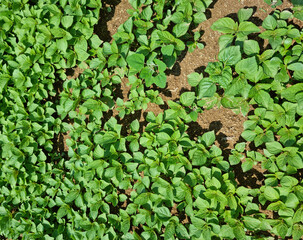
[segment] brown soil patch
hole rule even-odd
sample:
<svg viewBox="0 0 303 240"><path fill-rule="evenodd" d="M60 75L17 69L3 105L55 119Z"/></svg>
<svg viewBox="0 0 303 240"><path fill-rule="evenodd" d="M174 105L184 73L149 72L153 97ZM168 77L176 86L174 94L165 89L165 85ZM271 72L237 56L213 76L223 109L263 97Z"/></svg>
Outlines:
<svg viewBox="0 0 303 240"><path fill-rule="evenodd" d="M77 66L78 67L76 67L69 69L66 70L67 79L74 79L78 78L80 74L84 72L84 69L81 69L81 68Z"/></svg>
<svg viewBox="0 0 303 240"><path fill-rule="evenodd" d="M239 141L241 133L243 132L243 124L246 118L239 114L235 114L232 110L220 107L222 108L215 108L208 110L204 111L203 113L199 115L198 119L198 123L202 128L215 131L218 139L218 144L221 149L231 148Z"/></svg>
<svg viewBox="0 0 303 240"><path fill-rule="evenodd" d="M95 32L101 39L101 40L109 42L112 40L112 36L117 32L118 27L122 24L127 20L129 16L126 11L128 10L126 9L133 9L127 0L103 0L102 2L103 6L100 12L100 19L98 23L95 27Z"/></svg>

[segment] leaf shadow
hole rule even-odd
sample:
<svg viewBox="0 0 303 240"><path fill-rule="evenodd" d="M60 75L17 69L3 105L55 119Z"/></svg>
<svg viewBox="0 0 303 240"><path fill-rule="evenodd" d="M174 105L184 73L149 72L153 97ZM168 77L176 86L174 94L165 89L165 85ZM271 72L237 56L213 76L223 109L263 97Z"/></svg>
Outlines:
<svg viewBox="0 0 303 240"><path fill-rule="evenodd" d="M96 33L102 41L110 42L112 38L107 25L107 22L112 19L115 13L115 9L117 5L122 1L120 0L102 0L102 4L103 6L100 10L100 16L101 16L98 23L95 25L94 29L94 33ZM109 6L111 10L109 12L108 8Z"/></svg>

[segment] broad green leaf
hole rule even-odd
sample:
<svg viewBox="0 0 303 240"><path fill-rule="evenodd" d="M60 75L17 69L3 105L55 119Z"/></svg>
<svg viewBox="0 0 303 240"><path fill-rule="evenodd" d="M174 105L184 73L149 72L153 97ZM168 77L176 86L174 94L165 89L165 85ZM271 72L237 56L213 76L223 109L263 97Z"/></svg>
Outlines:
<svg viewBox="0 0 303 240"><path fill-rule="evenodd" d="M255 57L251 57L249 58L243 59L237 63L235 68L237 73L244 73L247 79L252 80L250 81L257 82L261 77L259 71L258 65Z"/></svg>
<svg viewBox="0 0 303 240"><path fill-rule="evenodd" d="M234 39L234 36L230 34L225 34L227 35L221 35L219 38L219 47L220 51L225 48L229 46L230 46Z"/></svg>
<svg viewBox="0 0 303 240"><path fill-rule="evenodd" d="M59 50L63 53L66 53L67 47L68 49L68 44L66 40L64 39L57 39L56 42L58 50Z"/></svg>
<svg viewBox="0 0 303 240"><path fill-rule="evenodd" d="M190 86L195 87L199 84L203 77L201 74L194 72L188 75L187 76L187 80Z"/></svg>
<svg viewBox="0 0 303 240"><path fill-rule="evenodd" d="M277 21L272 15L268 15L264 20L262 24L262 27L268 30L274 30L277 26Z"/></svg>
<svg viewBox="0 0 303 240"><path fill-rule="evenodd" d="M74 16L63 16L61 20L61 23L64 28L67 29L72 26L73 22L73 20Z"/></svg>
<svg viewBox="0 0 303 240"><path fill-rule="evenodd" d="M217 88L215 83L206 79L204 79L199 83L198 98L199 99L200 99L204 97L213 97L215 93Z"/></svg>
<svg viewBox="0 0 303 240"><path fill-rule="evenodd" d="M272 187L266 186L264 190L264 196L267 200L272 201L277 201L280 197L278 191Z"/></svg>
<svg viewBox="0 0 303 240"><path fill-rule="evenodd" d="M100 46L102 42L98 36L99 35L94 34L90 39L90 46L95 49L98 49Z"/></svg>
<svg viewBox="0 0 303 240"><path fill-rule="evenodd" d="M287 199L285 203L285 206L293 209L297 209L295 208L297 207L299 203L299 199L297 197L294 193L290 193L287 197ZM295 220L295 217L294 218Z"/></svg>
<svg viewBox="0 0 303 240"><path fill-rule="evenodd" d="M212 30L217 31L224 33L234 33L236 32L238 27L237 23L234 22L234 20L228 17L224 17L216 21L211 27Z"/></svg>
<svg viewBox="0 0 303 240"><path fill-rule="evenodd" d="M153 14L153 12L151 6L147 6L142 12L143 19L149 21L151 18Z"/></svg>
<svg viewBox="0 0 303 240"><path fill-rule="evenodd" d="M69 209L68 205L62 205L58 210L57 215L57 219L60 219L68 214L69 210Z"/></svg>
<svg viewBox="0 0 303 240"><path fill-rule="evenodd" d="M140 124L138 120L137 119L133 121L132 122L130 125L130 129L131 127L132 132L138 132L140 127Z"/></svg>
<svg viewBox="0 0 303 240"><path fill-rule="evenodd" d="M286 234L287 234L288 228L287 224L283 222L281 222L281 223L275 226L275 229L276 227L278 233L280 237L285 238Z"/></svg>
<svg viewBox="0 0 303 240"><path fill-rule="evenodd" d="M140 193L142 194L138 195L134 201L135 204L143 205L147 203L149 200L149 193Z"/></svg>
<svg viewBox="0 0 303 240"><path fill-rule="evenodd" d="M78 197L80 193L79 190L75 189L77 190L71 190L67 195L65 198L65 202L68 203L72 202L73 201Z"/></svg>
<svg viewBox="0 0 303 240"><path fill-rule="evenodd" d="M278 154L283 151L283 147L280 143L275 141L276 142L267 142L266 144L266 148L270 153L275 155Z"/></svg>
<svg viewBox="0 0 303 240"><path fill-rule="evenodd" d="M162 219L167 219L171 217L171 214L168 208L166 207L156 207L154 211L159 218Z"/></svg>
<svg viewBox="0 0 303 240"><path fill-rule="evenodd" d="M94 142L97 144L103 145L106 144L115 143L118 139L118 134L114 132L107 132L104 134L96 134L94 137Z"/></svg>
<svg viewBox="0 0 303 240"><path fill-rule="evenodd" d="M207 157L207 155L201 150L195 150L192 156L192 164L195 166L202 166L206 163Z"/></svg>
<svg viewBox="0 0 303 240"><path fill-rule="evenodd" d="M246 235L243 227L239 225L235 226L237 227L233 227L233 232L237 240L241 240L246 238Z"/></svg>
<svg viewBox="0 0 303 240"><path fill-rule="evenodd" d="M238 30L237 36L241 38L242 37L244 37L252 33L259 32L260 32L260 30L254 23L250 22L243 22L241 23L240 24Z"/></svg>
<svg viewBox="0 0 303 240"><path fill-rule="evenodd" d="M170 221L165 228L164 237L165 240L169 240L173 237L175 233L175 229L176 227L174 222L172 221Z"/></svg>
<svg viewBox="0 0 303 240"><path fill-rule="evenodd" d="M254 161L251 159L246 159L246 161L242 163L241 167L244 173L245 172L246 172L252 169L254 165Z"/></svg>
<svg viewBox="0 0 303 240"><path fill-rule="evenodd" d="M174 50L174 46L171 44L167 45L163 45L161 49L162 54L165 55L171 56L172 55Z"/></svg>
<svg viewBox="0 0 303 240"><path fill-rule="evenodd" d="M241 55L240 46L231 46L226 48L225 48L219 52L218 59L224 63L224 65L234 65L240 61L241 59Z"/></svg>
<svg viewBox="0 0 303 240"><path fill-rule="evenodd" d="M182 93L180 97L180 101L182 105L187 106L191 106L193 103L195 99L195 93L193 92L184 92L186 93Z"/></svg>
<svg viewBox="0 0 303 240"><path fill-rule="evenodd" d="M245 9L243 8L239 10L237 14L238 16L239 21L240 23L247 20L251 17L253 13L253 9L251 8L249 8Z"/></svg>
<svg viewBox="0 0 303 240"><path fill-rule="evenodd" d="M287 88L282 90L282 92L281 97L287 99L287 100L292 102L296 102L296 94L301 91L303 91L303 83L299 83L295 84Z"/></svg>
<svg viewBox="0 0 303 240"><path fill-rule="evenodd" d="M173 32L177 38L179 38L184 35L185 35L189 28L190 24L191 23L183 22L181 23L180 23L174 26L173 31Z"/></svg>
<svg viewBox="0 0 303 240"><path fill-rule="evenodd" d="M167 31L160 31L159 30L158 35L161 41L163 41L163 43L167 44L171 44L175 42L175 37Z"/></svg>
<svg viewBox="0 0 303 240"><path fill-rule="evenodd" d="M194 19L194 23L196 24L199 24L206 20L207 20L207 18L205 14L206 13L200 12L198 12L193 15Z"/></svg>
<svg viewBox="0 0 303 240"><path fill-rule="evenodd" d="M165 88L167 79L165 73L162 72L157 75L158 76L152 77L153 81L157 86L161 88Z"/></svg>
<svg viewBox="0 0 303 240"><path fill-rule="evenodd" d="M298 240L302 239L303 233L303 228L301 224L294 224L293 228L292 233L293 240ZM303 17L302 15L301 20Z"/></svg>
<svg viewBox="0 0 303 240"><path fill-rule="evenodd" d="M144 67L145 59L144 55L142 54L135 53L131 55L128 55L126 60L130 67L134 69L138 72Z"/></svg>
<svg viewBox="0 0 303 240"><path fill-rule="evenodd" d="M215 136L215 132L213 131L209 131L211 132L207 132L203 134L201 139L206 145L207 146L209 147L210 146L215 142L216 137Z"/></svg>
<svg viewBox="0 0 303 240"><path fill-rule="evenodd" d="M189 235L188 231L184 225L179 223L177 226L176 231L177 238L178 237L182 239L190 239L190 235Z"/></svg>
<svg viewBox="0 0 303 240"><path fill-rule="evenodd" d="M166 133L165 132L161 132L157 134L157 141L162 145L166 144L169 140L170 142L171 137Z"/></svg>
<svg viewBox="0 0 303 240"><path fill-rule="evenodd" d="M76 44L75 43L74 49L78 57L78 60L81 61L85 61L89 56L89 54L87 52L88 45L86 39L84 37L80 37L82 38L79 38Z"/></svg>
<svg viewBox="0 0 303 240"><path fill-rule="evenodd" d="M256 218L247 216L244 216L243 218L244 224L246 227L247 228L250 230L256 230L254 231L258 230L261 224L261 221Z"/></svg>
<svg viewBox="0 0 303 240"><path fill-rule="evenodd" d="M244 43L243 49L245 54L249 56L252 55L254 55L259 54L260 50L259 43L257 41L253 40L245 40Z"/></svg>
<svg viewBox="0 0 303 240"><path fill-rule="evenodd" d="M82 95L84 99L89 99L93 97L93 95L94 97L96 93L92 90L88 89L84 89L81 94Z"/></svg>

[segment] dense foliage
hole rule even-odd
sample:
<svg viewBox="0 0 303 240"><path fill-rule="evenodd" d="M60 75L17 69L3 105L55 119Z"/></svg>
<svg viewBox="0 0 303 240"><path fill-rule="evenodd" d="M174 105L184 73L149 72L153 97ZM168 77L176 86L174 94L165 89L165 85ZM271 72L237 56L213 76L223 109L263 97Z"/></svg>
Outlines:
<svg viewBox="0 0 303 240"><path fill-rule="evenodd" d="M266 30L259 34L260 28L249 20L253 13L253 9L240 9L237 21L226 16L214 23L212 29L223 33L219 40L220 51L217 62L208 63L204 74L191 73L187 80L194 90L183 93L178 102L168 101L168 108L158 115L148 112L143 123L137 119L122 125L120 120L140 109L146 110L148 102L163 104L159 92L150 86L165 88L167 70L172 68L183 51L193 51L196 47L203 48L200 32L193 29L206 18L205 12L213 0L174 1L164 0L130 0L133 9L128 10L130 17L118 29L111 42L103 42L94 32L102 5L98 0L49 0L37 1L21 0L9 1L3 0L0 4L0 120L1 124L0 133L0 236L11 239L206 239L271 239L275 236L300 240L303 235L303 185L302 180L303 158L303 87L302 83L303 75L303 32L288 21L294 17L291 11L276 11L265 19L261 26ZM240 140L227 158L215 144L216 136L214 131L209 131L195 138L188 135L190 123L197 120L199 113L216 105L231 108L248 117ZM235 167L240 165L244 173L250 170L260 163L265 172L264 186L254 189L243 186L235 180ZM127 100L119 98L115 92L123 79L128 79L130 90ZM76 78L67 77L67 70L77 67L84 71ZM67 146L60 146L63 137ZM264 49L262 39L269 43Z"/></svg>

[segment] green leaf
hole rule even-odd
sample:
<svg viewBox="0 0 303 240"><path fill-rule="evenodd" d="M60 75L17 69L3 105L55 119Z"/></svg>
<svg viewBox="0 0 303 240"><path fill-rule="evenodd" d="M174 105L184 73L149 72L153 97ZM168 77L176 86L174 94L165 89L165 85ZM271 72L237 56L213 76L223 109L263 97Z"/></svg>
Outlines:
<svg viewBox="0 0 303 240"><path fill-rule="evenodd" d="M280 237L285 238L286 234L287 234L288 228L287 224L286 224L283 222L279 224L274 227L276 228L278 233Z"/></svg>
<svg viewBox="0 0 303 240"><path fill-rule="evenodd" d="M137 119L133 121L132 122L130 125L130 127L132 132L138 132L140 127L140 124L138 120Z"/></svg>
<svg viewBox="0 0 303 240"><path fill-rule="evenodd" d="M78 57L78 60L81 61L85 61L89 56L89 54L87 52L88 45L86 39L84 37L80 37L74 47L74 49Z"/></svg>
<svg viewBox="0 0 303 240"><path fill-rule="evenodd" d="M61 20L61 23L64 28L67 29L72 26L73 22L73 18L75 17L71 16L63 16Z"/></svg>
<svg viewBox="0 0 303 240"><path fill-rule="evenodd" d="M217 88L215 83L206 79L203 79L199 84L198 95L198 99L200 99L204 97L213 97L215 93Z"/></svg>
<svg viewBox="0 0 303 240"><path fill-rule="evenodd" d="M198 113L196 111L192 111L192 113L191 111L189 115L192 120L192 121L196 122L198 118Z"/></svg>
<svg viewBox="0 0 303 240"><path fill-rule="evenodd" d="M240 23L237 35L239 37L244 37L252 33L260 32L260 30L254 23L250 22L244 22Z"/></svg>
<svg viewBox="0 0 303 240"><path fill-rule="evenodd" d="M195 150L192 156L192 165L197 166L202 166L206 163L207 159L206 154L201 150Z"/></svg>
<svg viewBox="0 0 303 240"><path fill-rule="evenodd" d="M166 144L169 140L170 141L171 138L167 133L163 132L159 132L161 133L157 133L157 141L162 145Z"/></svg>
<svg viewBox="0 0 303 240"><path fill-rule="evenodd" d="M58 50L59 50L63 53L66 53L67 47L68 49L68 44L66 40L64 39L57 39L56 42Z"/></svg>
<svg viewBox="0 0 303 240"><path fill-rule="evenodd" d="M151 6L147 6L142 12L143 19L149 21L151 18L153 14L153 12Z"/></svg>
<svg viewBox="0 0 303 240"><path fill-rule="evenodd" d="M161 88L165 88L167 79L165 73L162 72L157 75L158 76L153 77L153 81L157 86Z"/></svg>
<svg viewBox="0 0 303 240"><path fill-rule="evenodd" d="M283 151L283 146L278 142L266 142L268 143L264 143L266 144L266 148L270 153L275 155L278 154Z"/></svg>
<svg viewBox="0 0 303 240"><path fill-rule="evenodd" d="M260 228L261 222L261 221L253 217L244 216L243 219L244 224L247 229L256 231L257 230Z"/></svg>
<svg viewBox="0 0 303 240"><path fill-rule="evenodd" d="M164 55L171 56L173 54L174 50L174 45L170 44L168 45L163 45L161 49L162 54Z"/></svg>
<svg viewBox="0 0 303 240"><path fill-rule="evenodd" d="M255 57L251 57L249 58L243 59L237 63L235 69L237 73L244 73L247 79L252 80L250 81L257 82L261 77L259 71L258 65Z"/></svg>
<svg viewBox="0 0 303 240"><path fill-rule="evenodd" d="M245 54L249 56L252 55L254 55L259 54L260 50L260 48L258 42L254 40L245 40L244 43L243 49Z"/></svg>
<svg viewBox="0 0 303 240"><path fill-rule="evenodd" d="M154 210L154 211L159 218L162 219L166 220L170 218L171 216L171 214L168 208L166 207L159 207Z"/></svg>
<svg viewBox="0 0 303 240"><path fill-rule="evenodd" d="M154 59L154 63L157 65L159 72L164 72L165 71L167 67L165 63L163 61L156 59Z"/></svg>
<svg viewBox="0 0 303 240"><path fill-rule="evenodd" d="M175 232L175 227L176 227L174 222L172 221L170 221L165 228L164 236L164 240L169 240L174 236Z"/></svg>
<svg viewBox="0 0 303 240"><path fill-rule="evenodd" d="M219 52L218 59L224 63L224 65L234 65L240 61L241 59L241 55L240 46L232 46L225 48Z"/></svg>
<svg viewBox="0 0 303 240"><path fill-rule="evenodd" d="M201 74L194 72L192 73L188 75L187 74L187 79L190 86L195 87L199 84L203 77Z"/></svg>
<svg viewBox="0 0 303 240"><path fill-rule="evenodd" d="M234 36L229 34L225 35L221 35L219 38L219 47L220 51L225 48L229 46L230 46L234 39Z"/></svg>
<svg viewBox="0 0 303 240"><path fill-rule="evenodd" d="M145 59L144 55L143 54L139 54L135 53L131 55L128 55L126 60L130 67L134 69L138 72L144 67Z"/></svg>
<svg viewBox="0 0 303 240"><path fill-rule="evenodd" d="M170 44L174 43L176 39L175 38L174 36L167 31L159 31L158 34L159 37L162 42L166 44Z"/></svg>
<svg viewBox="0 0 303 240"><path fill-rule="evenodd" d="M246 239L245 231L244 230L242 226L237 225L236 227L233 227L233 232L237 240L242 240Z"/></svg>
<svg viewBox="0 0 303 240"><path fill-rule="evenodd" d="M81 94L84 99L89 99L96 95L95 91L94 91L90 89L84 89Z"/></svg>
<svg viewBox="0 0 303 240"><path fill-rule="evenodd" d="M287 100L292 102L296 102L296 94L301 91L303 91L303 83L298 83L296 84L295 84L287 88L282 90L281 97L287 99Z"/></svg>
<svg viewBox="0 0 303 240"><path fill-rule="evenodd" d="M98 49L100 46L102 42L98 36L99 35L94 34L90 39L90 44L91 42L90 46L95 49Z"/></svg>
<svg viewBox="0 0 303 240"><path fill-rule="evenodd" d="M118 134L114 132L106 132L106 133L102 135L103 134L96 134L94 137L94 142L97 144L103 145L106 144L115 143L118 139Z"/></svg>
<svg viewBox="0 0 303 240"><path fill-rule="evenodd" d="M64 205L61 206L58 210L57 215L57 219L60 219L68 214L69 210L69 206L64 204Z"/></svg>
<svg viewBox="0 0 303 240"><path fill-rule="evenodd" d="M292 232L293 240L298 240L302 239L303 233L303 229L302 225L296 224L294 224ZM303 19L303 16L300 18Z"/></svg>
<svg viewBox="0 0 303 240"><path fill-rule="evenodd" d="M190 24L191 23L183 22L181 23L180 23L174 26L173 31L173 32L177 38L179 38L184 35L185 35L189 28Z"/></svg>
<svg viewBox="0 0 303 240"><path fill-rule="evenodd" d="M199 24L206 20L207 18L205 14L205 13L202 12L198 12L193 15L194 19L194 23L196 24Z"/></svg>
<svg viewBox="0 0 303 240"><path fill-rule="evenodd" d="M177 226L176 231L177 238L178 237L182 239L190 239L190 236L187 229L186 228L183 224L179 223Z"/></svg>
<svg viewBox="0 0 303 240"><path fill-rule="evenodd" d="M277 26L277 21L272 15L268 15L264 20L262 24L262 27L268 30L274 30Z"/></svg>
<svg viewBox="0 0 303 240"><path fill-rule="evenodd" d="M254 100L259 104L265 107L268 107L270 103L271 99L271 97L268 92L267 92L263 90L259 90L254 96Z"/></svg>
<svg viewBox="0 0 303 240"><path fill-rule="evenodd" d="M279 200L280 197L278 191L272 187L266 186L264 190L264 196L267 200L271 201L275 201Z"/></svg>
<svg viewBox="0 0 303 240"><path fill-rule="evenodd" d="M214 143L216 138L215 136L215 132L214 131L210 131L208 132L207 132L203 134L201 140L202 138L202 140L206 145L207 146L209 147L210 146Z"/></svg>
<svg viewBox="0 0 303 240"><path fill-rule="evenodd" d="M180 101L182 105L187 106L191 106L193 103L195 99L195 93L193 92L184 92L186 93L182 93L180 97Z"/></svg>
<svg viewBox="0 0 303 240"><path fill-rule="evenodd" d="M68 203L72 202L73 201L78 197L80 193L79 190L75 189L77 190L71 190L67 195L65 198L65 202Z"/></svg>
<svg viewBox="0 0 303 240"><path fill-rule="evenodd" d="M297 197L294 193L290 193L287 197L285 204L285 206L293 209L297 209L295 208L297 207L299 203L299 199ZM295 220L295 217L294 218Z"/></svg>
<svg viewBox="0 0 303 240"><path fill-rule="evenodd" d="M134 201L135 204L143 205L147 203L149 200L149 195L151 194L147 193L140 193L142 194L138 195Z"/></svg>
<svg viewBox="0 0 303 240"><path fill-rule="evenodd" d="M247 20L251 17L253 13L253 9L251 8L249 8L245 9L243 8L239 10L237 14L238 16L239 21L240 23Z"/></svg>
<svg viewBox="0 0 303 240"><path fill-rule="evenodd" d="M217 31L224 33L234 33L236 32L238 27L237 23L234 22L234 20L228 17L224 17L216 21L211 27L212 30Z"/></svg>
<svg viewBox="0 0 303 240"><path fill-rule="evenodd" d="M243 172L246 172L252 169L254 164L254 161L250 159L246 159L246 161L242 163L241 167L242 167Z"/></svg>

